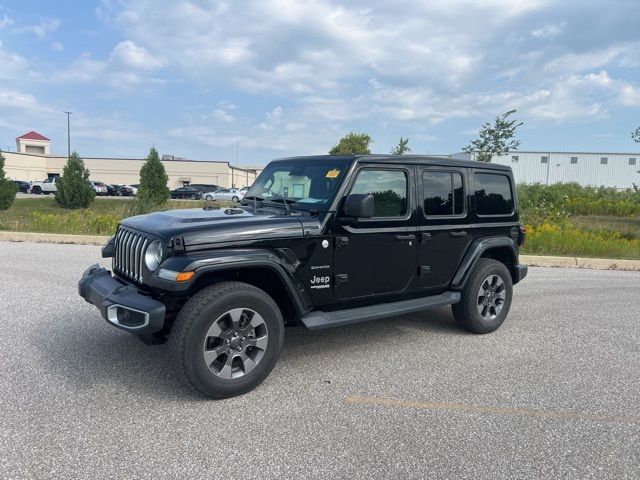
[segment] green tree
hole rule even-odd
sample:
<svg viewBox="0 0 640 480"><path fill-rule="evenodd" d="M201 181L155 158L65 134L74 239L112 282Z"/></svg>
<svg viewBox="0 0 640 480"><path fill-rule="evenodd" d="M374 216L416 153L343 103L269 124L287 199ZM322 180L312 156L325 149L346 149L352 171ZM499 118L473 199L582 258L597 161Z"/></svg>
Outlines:
<svg viewBox="0 0 640 480"><path fill-rule="evenodd" d="M636 130L631 133L631 137L636 143L640 143L640 128L639 126Z"/></svg>
<svg viewBox="0 0 640 480"><path fill-rule="evenodd" d="M17 190L17 186L14 182L10 180L5 178L5 174L4 169L5 159L0 150L0 210L5 210L9 208L13 203L16 197Z"/></svg>
<svg viewBox="0 0 640 480"><path fill-rule="evenodd" d="M370 154L370 145L373 141L370 135L364 132L358 133L351 131L339 140L339 142L330 149L329 154L334 155L365 154Z"/></svg>
<svg viewBox="0 0 640 480"><path fill-rule="evenodd" d="M518 110L513 109L500 116L497 116L493 124L488 122L483 125L479 133L479 138L473 141L467 146L463 148L464 153L476 154L476 160L484 162L490 162L493 156L499 156L504 154L511 150L517 150L520 143L515 137L516 129L524 123L513 119L508 118Z"/></svg>
<svg viewBox="0 0 640 480"><path fill-rule="evenodd" d="M403 139L401 136L399 143L392 149L390 153L394 155L402 155L408 153L412 151L411 147L408 146L409 138Z"/></svg>
<svg viewBox="0 0 640 480"><path fill-rule="evenodd" d="M141 205L155 206L164 204L170 197L170 191L168 187L168 178L164 166L161 162L155 147L151 147L149 154L145 163L140 170L140 186L138 194L138 200Z"/></svg>
<svg viewBox="0 0 640 480"><path fill-rule="evenodd" d="M60 206L70 209L87 208L93 201L95 197L95 191L89 181L90 172L85 166L83 161L80 157L77 152L73 152L69 158L63 170L62 176L56 182L56 187L57 191L55 195L56 200Z"/></svg>

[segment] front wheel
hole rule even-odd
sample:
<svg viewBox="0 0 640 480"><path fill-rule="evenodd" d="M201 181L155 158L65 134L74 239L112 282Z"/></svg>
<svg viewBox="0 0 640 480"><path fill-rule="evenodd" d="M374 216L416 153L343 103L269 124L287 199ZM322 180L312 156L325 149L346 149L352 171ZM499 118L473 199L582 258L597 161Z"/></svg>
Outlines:
<svg viewBox="0 0 640 480"><path fill-rule="evenodd" d="M237 196L233 196L232 199L232 201L237 202L239 201L239 198Z"/></svg>
<svg viewBox="0 0 640 480"><path fill-rule="evenodd" d="M208 201L212 201L213 199L214 198L210 195L208 195L204 198Z"/></svg>
<svg viewBox="0 0 640 480"><path fill-rule="evenodd" d="M201 290L188 301L178 315L170 335L170 347L172 358L183 381L204 395L218 399L244 394L258 386L269 374L277 362L284 339L284 323L279 308L272 298L263 291L251 285L238 282L223 282Z"/></svg>
<svg viewBox="0 0 640 480"><path fill-rule="evenodd" d="M499 328L504 321L510 309L513 288L510 272L502 262L488 258L481 258L469 278L462 292L461 302L452 305L452 311L455 319L463 328L471 332L483 334L492 332Z"/></svg>
<svg viewBox="0 0 640 480"><path fill-rule="evenodd" d="M42 194L42 191L40 187L38 186L36 186L32 188L32 193L38 195Z"/></svg>

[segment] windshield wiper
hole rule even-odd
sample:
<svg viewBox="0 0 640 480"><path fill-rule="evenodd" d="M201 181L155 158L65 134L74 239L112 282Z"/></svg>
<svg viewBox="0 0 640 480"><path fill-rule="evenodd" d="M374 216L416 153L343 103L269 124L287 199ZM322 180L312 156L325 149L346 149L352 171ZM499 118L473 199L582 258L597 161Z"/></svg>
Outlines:
<svg viewBox="0 0 640 480"><path fill-rule="evenodd" d="M290 205L296 203L295 201L282 197L278 198L272 198L271 201L274 202L282 202L285 206L288 214L292 213Z"/></svg>
<svg viewBox="0 0 640 480"><path fill-rule="evenodd" d="M250 196L246 196L242 199L245 200L253 200L254 205L254 209L257 209L257 203L258 201L263 202L264 200L264 198L257 196L254 195Z"/></svg>

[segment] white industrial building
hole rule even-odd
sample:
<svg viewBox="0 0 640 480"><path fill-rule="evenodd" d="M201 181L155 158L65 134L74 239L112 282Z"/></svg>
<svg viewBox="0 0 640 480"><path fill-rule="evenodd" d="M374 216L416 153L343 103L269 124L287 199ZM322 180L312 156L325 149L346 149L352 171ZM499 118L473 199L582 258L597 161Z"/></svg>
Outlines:
<svg viewBox="0 0 640 480"><path fill-rule="evenodd" d="M520 151L512 151L504 155L492 158L492 162L510 166L514 173L517 182L531 184L536 183L549 184L574 182L584 186L603 186L624 189L634 188L634 185L640 186L640 153L586 152ZM451 157L460 158L465 154L456 154Z"/></svg>

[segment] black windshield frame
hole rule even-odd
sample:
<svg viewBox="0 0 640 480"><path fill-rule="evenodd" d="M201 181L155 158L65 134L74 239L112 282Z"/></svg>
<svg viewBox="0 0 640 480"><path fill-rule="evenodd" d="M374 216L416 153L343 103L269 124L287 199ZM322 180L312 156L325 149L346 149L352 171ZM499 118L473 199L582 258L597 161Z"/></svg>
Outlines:
<svg viewBox="0 0 640 480"><path fill-rule="evenodd" d="M339 158L334 159L325 157L320 159L316 158L292 158L273 161L268 164L245 194L245 198L255 196L263 198L262 205L285 207L281 199L287 200L290 208L312 211L328 211L333 203L336 195L345 181L351 163L351 159ZM288 172L291 177L291 172L312 173L314 177L309 177L309 185L300 187L305 192L313 189L312 185L321 187L324 195L317 198L311 195L299 196L290 195L286 192L270 192L271 187L275 184L275 174L279 172ZM248 199L245 203L250 205L253 201ZM278 199L278 201L271 201L271 199Z"/></svg>

